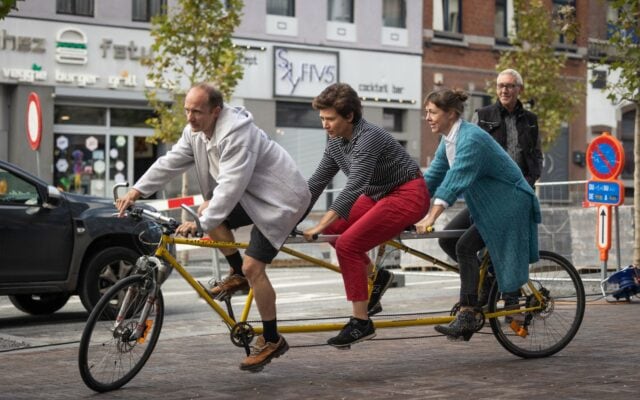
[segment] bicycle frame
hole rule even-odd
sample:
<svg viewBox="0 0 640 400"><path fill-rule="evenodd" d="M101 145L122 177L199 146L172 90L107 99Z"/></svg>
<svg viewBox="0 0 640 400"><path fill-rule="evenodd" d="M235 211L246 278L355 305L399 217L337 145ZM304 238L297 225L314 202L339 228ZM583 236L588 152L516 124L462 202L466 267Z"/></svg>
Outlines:
<svg viewBox="0 0 640 400"><path fill-rule="evenodd" d="M186 245L211 248L248 248L248 243L214 241L210 240L182 238L174 237L164 234L154 255L163 259L183 277L189 284L224 321L231 328L238 323L246 322L253 302L253 290L249 291L239 319L235 321L224 308L214 300L183 266L178 262L168 250L169 245ZM456 317L450 316L437 316L408 319L376 319L375 328L395 328L425 325L444 324L451 322ZM345 322L337 322L335 323L320 323L296 325L281 325L277 328L283 333L304 333L341 330ZM538 306L513 310L503 310L485 314L485 318L496 318L508 315L538 310L542 308L543 296L530 281L528 287L537 300ZM427 254L411 248L398 241L388 241L386 244L453 271L458 270L451 265ZM280 251L319 266L335 271L340 273L340 268L328 262L297 251L284 245ZM441 231L423 235L408 233L401 235L400 239L415 239L453 237L459 237L461 231ZM480 268L480 286L486 275L489 265L489 259L486 254ZM287 243L308 243L302 238L294 238L287 241ZM333 238L330 236L323 236L318 242L327 242ZM262 333L262 327L253 327L254 331L258 334Z"/></svg>

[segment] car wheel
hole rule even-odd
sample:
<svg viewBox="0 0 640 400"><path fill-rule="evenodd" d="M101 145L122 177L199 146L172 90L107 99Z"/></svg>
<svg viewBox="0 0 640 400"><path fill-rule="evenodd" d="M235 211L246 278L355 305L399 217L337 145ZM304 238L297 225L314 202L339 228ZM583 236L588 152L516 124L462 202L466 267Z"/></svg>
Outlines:
<svg viewBox="0 0 640 400"><path fill-rule="evenodd" d="M80 283L79 292L82 303L87 310L91 311L103 294L119 280L130 275L135 266L136 261L141 255L135 251L126 247L111 247L98 252L88 263L82 275L82 280Z"/></svg>
<svg viewBox="0 0 640 400"><path fill-rule="evenodd" d="M29 314L36 315L50 314L55 312L62 308L67 302L70 297L70 294L64 293L45 293L41 294L32 294L10 295L9 298L11 302L15 307L24 312Z"/></svg>

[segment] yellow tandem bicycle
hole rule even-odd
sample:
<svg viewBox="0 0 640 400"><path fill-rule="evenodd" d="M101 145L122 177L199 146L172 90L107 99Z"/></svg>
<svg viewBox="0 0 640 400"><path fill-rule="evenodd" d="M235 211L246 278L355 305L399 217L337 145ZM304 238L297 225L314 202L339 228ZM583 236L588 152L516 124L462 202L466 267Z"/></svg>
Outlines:
<svg viewBox="0 0 640 400"><path fill-rule="evenodd" d="M240 315L236 318L229 299L221 303L215 301L169 251L178 244L212 248L246 248L248 244L176 237L174 233L179 224L177 220L140 207L134 207L128 213L128 217L147 221L147 230L158 230L159 236L154 254L140 257L132 274L118 282L106 292L91 312L81 336L78 361L81 377L88 387L98 392L105 392L120 388L136 376L153 352L161 331L165 309L161 286L173 269L177 271L222 320L229 330L231 342L249 352L249 346L255 335L262 333L262 328L252 326L248 318L253 303L253 293L250 289ZM540 260L529 267L529 281L521 287L517 305L509 304L506 308L496 283L491 286L487 304L477 319L477 330L481 329L487 320L498 342L511 353L522 358L537 358L550 356L563 349L573 339L581 324L585 308L585 294L581 278L572 264L562 256L549 251L540 251ZM457 271L456 267L420 251L406 246L402 241L408 239L459 237L463 231L438 231L420 235L410 232L403 233L395 240L387 242L385 246L405 252L448 270ZM416 317L386 315L382 318L374 317L375 329L441 324L446 324L454 320L457 309L455 306L447 315ZM303 333L340 330L345 322L315 322L305 324L291 324L279 323L279 333ZM302 236L289 237L280 251L321 267L340 272L338 266L290 248L286 244L307 243ZM480 288L487 277L491 262L486 254L480 268ZM316 242L328 241L332 237L320 236ZM185 210L194 213L185 206Z"/></svg>

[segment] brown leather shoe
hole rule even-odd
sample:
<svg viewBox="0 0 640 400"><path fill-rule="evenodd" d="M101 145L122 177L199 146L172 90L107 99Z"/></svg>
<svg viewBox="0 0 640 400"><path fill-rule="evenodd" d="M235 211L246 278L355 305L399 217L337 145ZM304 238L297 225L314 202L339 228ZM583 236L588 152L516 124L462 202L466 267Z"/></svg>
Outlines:
<svg viewBox="0 0 640 400"><path fill-rule="evenodd" d="M245 358L245 359L240 365L240 369L254 372L258 372L262 370L266 364L270 363L273 358L276 358L284 354L290 348L283 336L280 336L277 343L266 342L263 336L259 336L254 346L251 346L251 354Z"/></svg>
<svg viewBox="0 0 640 400"><path fill-rule="evenodd" d="M226 276L222 281L216 281L209 291L212 297L218 300L223 300L227 297L232 296L236 291L243 290L249 290L249 285L248 280L244 276L236 274Z"/></svg>

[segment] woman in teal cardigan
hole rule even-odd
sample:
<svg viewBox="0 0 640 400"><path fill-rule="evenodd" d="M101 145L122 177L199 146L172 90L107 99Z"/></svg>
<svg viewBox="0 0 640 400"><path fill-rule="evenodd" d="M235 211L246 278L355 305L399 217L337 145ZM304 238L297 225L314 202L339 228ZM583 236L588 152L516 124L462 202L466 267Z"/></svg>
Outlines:
<svg viewBox="0 0 640 400"><path fill-rule="evenodd" d="M525 179L517 165L492 137L482 129L460 118L467 96L465 92L442 89L429 94L425 100L426 119L433 133L443 135L434 157L424 176L433 199L433 204L427 216L416 225L418 233L424 233L431 227L442 212L459 198L463 196L469 210L473 223L461 237L456 246L461 279L460 300L461 308L454 321L448 326L435 326L436 330L453 338L463 338L468 341L475 330L475 310L477 306L479 269L477 252L486 246L494 266L500 291L504 293L516 291L528 280L528 264L538 260L538 246L537 225L540 221L540 209L535 193Z"/></svg>

